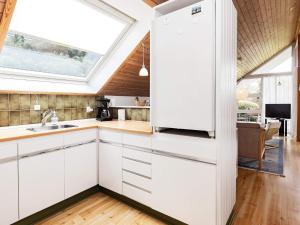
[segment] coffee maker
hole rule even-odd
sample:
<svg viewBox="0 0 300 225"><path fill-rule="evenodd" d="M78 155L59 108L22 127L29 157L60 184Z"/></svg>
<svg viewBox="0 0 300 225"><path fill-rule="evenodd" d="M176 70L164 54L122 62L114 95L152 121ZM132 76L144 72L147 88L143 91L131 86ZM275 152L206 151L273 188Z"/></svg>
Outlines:
<svg viewBox="0 0 300 225"><path fill-rule="evenodd" d="M108 121L112 120L112 115L111 111L109 107L110 101L111 100L104 97L101 97L97 99L97 120L104 121Z"/></svg>

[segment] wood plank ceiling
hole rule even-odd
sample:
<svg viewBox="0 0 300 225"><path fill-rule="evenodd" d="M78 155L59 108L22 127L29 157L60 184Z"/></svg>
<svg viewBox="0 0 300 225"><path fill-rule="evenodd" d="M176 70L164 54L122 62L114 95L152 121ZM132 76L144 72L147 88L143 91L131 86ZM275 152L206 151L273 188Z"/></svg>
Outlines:
<svg viewBox="0 0 300 225"><path fill-rule="evenodd" d="M105 95L128 96L150 96L150 77L140 77L139 72L142 66L143 60L143 48L142 44L144 43L145 47L145 65L150 73L150 34L148 33L144 39L138 45L119 68L112 76L110 79L98 93L100 95Z"/></svg>
<svg viewBox="0 0 300 225"><path fill-rule="evenodd" d="M234 2L238 12L238 79L250 73L263 64L279 52L284 49L292 43L297 35L300 11L300 0L234 0Z"/></svg>

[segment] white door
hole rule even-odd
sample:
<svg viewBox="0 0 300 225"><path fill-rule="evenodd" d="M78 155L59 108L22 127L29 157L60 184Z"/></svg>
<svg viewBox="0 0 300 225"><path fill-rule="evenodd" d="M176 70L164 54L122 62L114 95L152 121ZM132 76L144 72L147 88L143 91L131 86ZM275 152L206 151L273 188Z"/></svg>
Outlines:
<svg viewBox="0 0 300 225"><path fill-rule="evenodd" d="M99 182L100 186L104 187L117 193L122 194L122 146L115 145L103 143L99 143Z"/></svg>
<svg viewBox="0 0 300 225"><path fill-rule="evenodd" d="M97 143L91 143L83 145L66 149L65 156L65 184L66 198L68 198L79 193L88 189L98 184L97 169Z"/></svg>
<svg viewBox="0 0 300 225"><path fill-rule="evenodd" d="M56 152L46 153L26 158L24 158L19 160L19 197L20 219L24 218L44 209L57 203L64 200L64 151L61 150Z"/></svg>
<svg viewBox="0 0 300 225"><path fill-rule="evenodd" d="M11 161L13 162L1 163L0 161L0 224L3 225L8 225L13 223L17 221L18 219L18 178L17 161Z"/></svg>
<svg viewBox="0 0 300 225"><path fill-rule="evenodd" d="M175 218L190 225L216 225L216 166L188 160L157 155L153 155L152 162L152 180L153 184L152 195L152 208L174 218Z"/></svg>
<svg viewBox="0 0 300 225"><path fill-rule="evenodd" d="M161 127L196 130L210 131L214 131L215 79L215 33L214 0L199 1L199 3L189 6L166 15L160 16L153 21L151 32L151 123L156 127ZM194 7L198 7L200 12L195 14L192 13Z"/></svg>

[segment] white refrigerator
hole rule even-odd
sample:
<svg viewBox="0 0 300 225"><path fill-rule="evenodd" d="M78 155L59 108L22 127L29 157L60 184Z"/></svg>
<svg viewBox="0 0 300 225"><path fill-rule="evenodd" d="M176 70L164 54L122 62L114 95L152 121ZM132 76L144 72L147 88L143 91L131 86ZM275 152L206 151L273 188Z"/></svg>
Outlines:
<svg viewBox="0 0 300 225"><path fill-rule="evenodd" d="M172 10L161 7L156 10L156 16L152 23L151 30L151 123L156 128L167 128L191 130L202 131L207 131L210 136L214 136L215 126L215 35L215 0L189 1L191 4L177 10L170 12Z"/></svg>

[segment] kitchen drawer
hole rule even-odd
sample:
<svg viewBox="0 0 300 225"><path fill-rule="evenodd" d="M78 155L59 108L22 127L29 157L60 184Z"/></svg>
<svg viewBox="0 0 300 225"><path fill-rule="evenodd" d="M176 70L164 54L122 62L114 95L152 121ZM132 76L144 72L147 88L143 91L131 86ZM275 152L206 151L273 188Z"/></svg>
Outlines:
<svg viewBox="0 0 300 225"><path fill-rule="evenodd" d="M127 158L132 159L143 162L150 164L151 164L152 160L152 154L150 153L139 150L136 150L126 146L123 149L123 157Z"/></svg>
<svg viewBox="0 0 300 225"><path fill-rule="evenodd" d="M124 133L123 138L123 144L125 145L138 146L136 147L149 148L150 150L151 146L151 136L149 135L134 134Z"/></svg>
<svg viewBox="0 0 300 225"><path fill-rule="evenodd" d="M151 184L151 180L152 179L148 178L134 174L130 172L123 170L123 181L129 184L133 185L149 192L151 192L152 189Z"/></svg>
<svg viewBox="0 0 300 225"><path fill-rule="evenodd" d="M158 133L152 136L152 150L156 150L188 157L189 158L193 158L201 161L215 164L217 156L216 151L216 140L214 139L195 137L179 135L168 134L162 133Z"/></svg>
<svg viewBox="0 0 300 225"><path fill-rule="evenodd" d="M107 129L100 129L99 134L99 139L103 141L111 142L116 143L120 143L121 145L123 137L123 133L120 132Z"/></svg>
<svg viewBox="0 0 300 225"><path fill-rule="evenodd" d="M124 182L123 183L123 195L124 195L129 198L134 200L145 205L150 206L151 204L151 193L143 190L132 185L128 184Z"/></svg>
<svg viewBox="0 0 300 225"><path fill-rule="evenodd" d="M139 174L143 176L145 176L151 178L151 164L147 164L124 158L123 159L123 169L127 170L131 172Z"/></svg>
<svg viewBox="0 0 300 225"><path fill-rule="evenodd" d="M3 142L5 143L0 143L0 160L7 159L7 158L16 157L17 155L17 143L15 142Z"/></svg>
<svg viewBox="0 0 300 225"><path fill-rule="evenodd" d="M38 137L34 138L26 139L19 141L19 155L21 155L28 154L45 150L53 149L62 147L63 145L63 135L46 135L48 136Z"/></svg>
<svg viewBox="0 0 300 225"><path fill-rule="evenodd" d="M86 129L88 130L83 130L71 132L64 134L64 145L71 145L79 143L82 143L94 140L98 139L97 138L97 129Z"/></svg>

